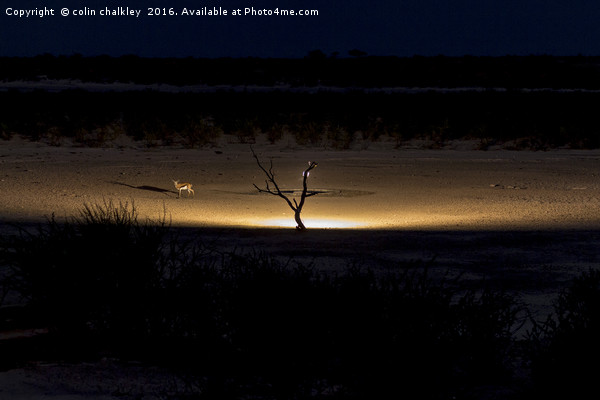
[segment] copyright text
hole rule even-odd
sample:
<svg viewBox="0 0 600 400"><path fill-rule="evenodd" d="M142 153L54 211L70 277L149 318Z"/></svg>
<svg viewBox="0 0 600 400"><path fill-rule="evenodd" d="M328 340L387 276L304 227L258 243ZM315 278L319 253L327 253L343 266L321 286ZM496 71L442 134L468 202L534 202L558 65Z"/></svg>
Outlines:
<svg viewBox="0 0 600 400"><path fill-rule="evenodd" d="M42 17L53 17L57 16L68 17L133 17L137 18L144 17L260 17L314 17L319 16L319 10L313 9L289 9L271 8L273 9L249 7L232 9L220 7L181 8L177 9L172 7L166 8L155 7L143 9L138 9L118 6L120 7L106 7L96 8L84 7L76 9L64 7L55 12L55 9L46 7L42 8L21 9L9 7L5 8L5 15L12 17L23 18Z"/></svg>

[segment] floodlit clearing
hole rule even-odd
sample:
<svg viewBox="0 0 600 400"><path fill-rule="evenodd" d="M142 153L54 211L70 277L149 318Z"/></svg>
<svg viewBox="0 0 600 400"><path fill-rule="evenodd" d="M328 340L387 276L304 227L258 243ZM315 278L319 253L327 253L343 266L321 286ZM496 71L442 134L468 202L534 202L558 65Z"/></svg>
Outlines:
<svg viewBox="0 0 600 400"><path fill-rule="evenodd" d="M490 152L442 150L386 149L383 142L366 150L337 152L301 149L291 150L282 143L281 148L257 144L255 150L266 158L276 155L275 168L284 184L294 186L284 194L295 199L300 198L301 171L307 160L319 160L319 168L310 174L309 188L319 193L307 199L301 216L307 229L457 230L516 229L597 229L600 225L600 185L597 172L600 155L599 151ZM84 204L102 204L106 201L133 203L141 220L148 218L153 221L166 217L167 222L179 227L244 227L295 229L294 214L281 198L258 194L252 185L264 178L246 144L223 143L219 149L157 149L133 148L113 149L56 147L14 139L0 142L0 151L4 156L0 162L0 221L44 222L52 214L59 220L78 215ZM171 179L180 178L194 185L195 196L184 194L180 199Z"/></svg>
<svg viewBox="0 0 600 400"><path fill-rule="evenodd" d="M362 222L350 220L318 218L303 218L303 221L307 228L328 229L345 229L365 227L368 225ZM267 227L290 227L292 228L296 226L295 220L292 218L278 218L274 219L265 219L256 221L253 225Z"/></svg>

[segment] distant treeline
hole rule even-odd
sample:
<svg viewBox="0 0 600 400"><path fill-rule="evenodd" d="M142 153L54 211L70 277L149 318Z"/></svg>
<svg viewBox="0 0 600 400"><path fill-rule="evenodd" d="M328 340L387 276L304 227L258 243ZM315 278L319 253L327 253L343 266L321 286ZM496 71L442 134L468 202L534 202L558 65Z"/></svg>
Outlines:
<svg viewBox="0 0 600 400"><path fill-rule="evenodd" d="M18 134L36 140L44 139L59 145L63 138L70 138L77 143L100 146L120 135L125 135L149 145L163 145L176 144L193 147L214 143L221 134L232 135L242 142L253 142L261 133L274 143L285 135L292 135L298 144L343 149L359 144L365 146L384 137L394 139L398 145L413 139L425 139L434 147L441 147L453 140L466 139L479 140L481 150L495 144L508 148L540 150L557 147L580 148L600 148L600 124L597 115L600 93L591 92L519 91L487 91L403 93L333 92L301 93L272 91L267 93L226 91L211 93L169 93L153 91L109 92L90 92L82 90L68 90L60 92L33 91L29 92L12 91L0 92L0 137L6 139Z"/></svg>
<svg viewBox="0 0 600 400"><path fill-rule="evenodd" d="M86 81L101 82L165 83L177 85L203 84L214 85L274 85L283 83L294 86L377 87L416 87L559 88L600 89L600 57L586 57L582 56L564 57L542 56L466 57L379 57L362 55L359 51L355 57L347 58L326 55L318 49L299 59L225 58L214 59L196 58L143 58L136 56L111 57L107 56L85 57L79 55L65 56L42 55L28 58L0 58L0 80L75 79Z"/></svg>

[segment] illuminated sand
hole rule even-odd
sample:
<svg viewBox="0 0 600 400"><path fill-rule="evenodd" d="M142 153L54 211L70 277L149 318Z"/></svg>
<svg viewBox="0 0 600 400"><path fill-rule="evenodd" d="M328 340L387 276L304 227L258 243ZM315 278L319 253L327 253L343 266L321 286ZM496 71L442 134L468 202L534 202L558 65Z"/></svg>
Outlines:
<svg viewBox="0 0 600 400"><path fill-rule="evenodd" d="M272 158L280 185L294 198L301 187L301 172L309 159L320 162L309 179L309 188L322 193L308 199L303 214L308 228L313 228L456 229L524 229L600 227L600 151L561 151L535 152L394 149L390 143L380 143L361 151L310 150L295 146L258 144L254 147L265 162ZM0 212L3 219L39 221L54 213L58 216L73 215L85 203L101 202L105 199L134 202L142 215L157 219L164 207L175 226L280 226L287 218L293 226L293 215L281 198L257 193L251 183L262 184L264 179L253 159L248 145L224 143L216 148L199 150L124 148L97 149L47 146L42 144L14 140L0 143ZM195 186L195 198L178 198L171 179L190 180Z"/></svg>
<svg viewBox="0 0 600 400"><path fill-rule="evenodd" d="M566 272L570 277L582 269L599 266L598 233L600 229L600 151L555 150L546 152L474 151L464 142L445 150L395 149L393 143L373 143L367 149L343 151L303 148L286 139L274 146L260 141L252 146L265 164L272 158L279 185L291 197L299 197L303 170L309 160L320 163L309 178L309 189L320 193L307 199L303 212L304 221L309 231L299 235L294 229L293 213L281 198L258 192L252 184L262 185L264 180L247 144L232 143L234 138L225 136L217 147L200 149L144 148L133 143L111 148L52 147L17 139L0 142L0 218L5 222L43 223L52 213L59 219L78 214L84 204L102 203L106 201L134 203L142 218L157 220L164 216L177 228L182 228L192 238L203 238L228 249L259 250L328 268L342 268L353 262L374 266L434 259L437 268L465 271L473 277L501 275L510 280L514 275L546 268L545 276ZM194 185L195 196L178 198L171 179L191 181ZM3 223L5 232L12 227Z"/></svg>
<svg viewBox="0 0 600 400"><path fill-rule="evenodd" d="M302 181L302 171L309 160L320 163L309 178L309 189L320 193L307 199L303 212L304 223L310 231L299 235L294 229L293 213L281 198L257 192L252 183L261 185L264 180L247 144L231 143L235 138L225 137L217 147L204 149L144 148L128 142L120 148L79 148L66 145L55 147L18 140L0 142L0 219L5 222L43 223L52 213L59 219L78 214L84 204L102 203L106 201L134 203L142 218L157 220L164 216L177 228L183 228L192 238L208 236L221 246L229 248L257 249L307 262L316 262L331 268L339 268L356 261L369 265L435 259L439 268L464 268L476 276L489 275L500 269L512 268L521 272L548 267L574 273L583 268L598 266L600 255L597 246L600 227L600 151L557 150L548 152L470 151L468 143L457 143L457 149L427 150L409 148L395 149L392 143L375 143L366 149L341 151L303 148L285 140L278 144L255 143L253 148L265 163L272 158L279 185L291 197L299 197ZM194 184L195 196L178 198L172 179L188 180Z"/></svg>

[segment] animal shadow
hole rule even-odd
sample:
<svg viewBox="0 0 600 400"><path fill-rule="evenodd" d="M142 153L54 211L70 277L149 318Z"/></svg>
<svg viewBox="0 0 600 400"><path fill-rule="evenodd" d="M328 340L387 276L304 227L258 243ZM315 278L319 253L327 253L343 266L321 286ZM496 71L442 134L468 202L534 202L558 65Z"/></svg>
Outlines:
<svg viewBox="0 0 600 400"><path fill-rule="evenodd" d="M112 181L111 183L115 185L125 186L134 189L148 191L167 194L170 193L175 193L171 190L157 187L154 186L144 185L137 186L131 185L121 182Z"/></svg>

